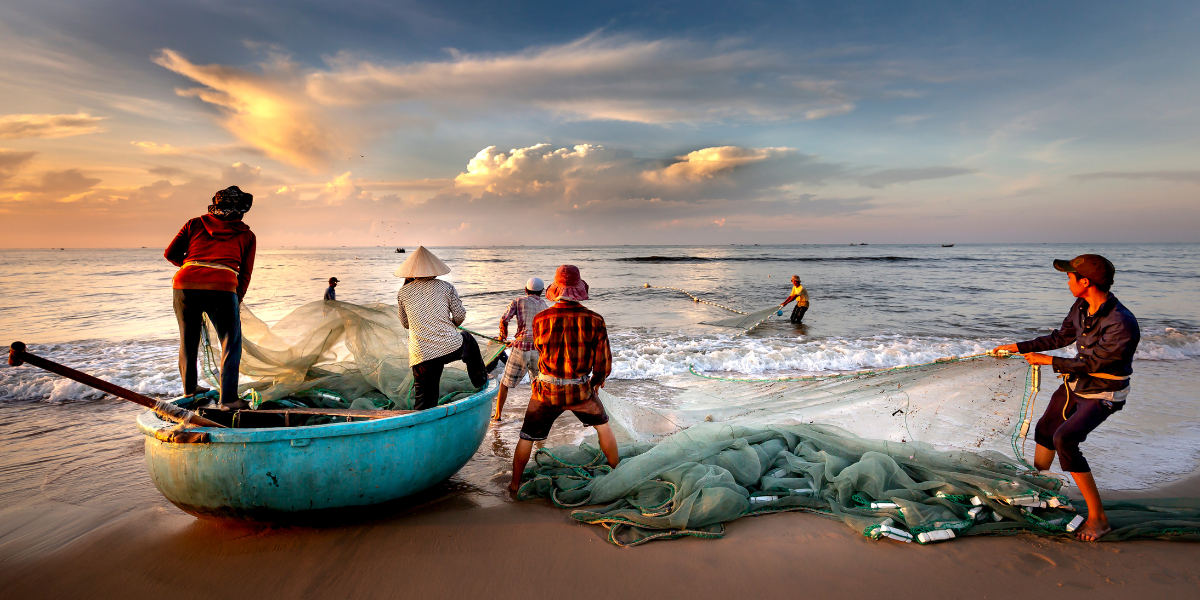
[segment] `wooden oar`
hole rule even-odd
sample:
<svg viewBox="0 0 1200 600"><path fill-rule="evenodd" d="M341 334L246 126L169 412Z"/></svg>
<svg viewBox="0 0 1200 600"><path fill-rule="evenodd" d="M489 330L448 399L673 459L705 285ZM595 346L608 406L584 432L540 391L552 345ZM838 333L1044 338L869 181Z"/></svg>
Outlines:
<svg viewBox="0 0 1200 600"><path fill-rule="evenodd" d="M20 341L11 343L8 361L9 366L18 366L27 363L100 390L112 395L135 403L150 409L163 418L172 421L196 426L224 428L224 426L169 402L156 400L38 356L26 352L26 345Z"/></svg>

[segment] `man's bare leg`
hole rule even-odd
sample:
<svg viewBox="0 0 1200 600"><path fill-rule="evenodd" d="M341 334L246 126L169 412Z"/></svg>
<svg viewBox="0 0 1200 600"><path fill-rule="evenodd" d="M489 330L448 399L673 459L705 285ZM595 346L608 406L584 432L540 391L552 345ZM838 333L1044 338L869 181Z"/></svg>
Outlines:
<svg viewBox="0 0 1200 600"><path fill-rule="evenodd" d="M609 425L607 423L595 426L600 447L605 456L610 467L616 468L619 461L617 443Z"/></svg>
<svg viewBox="0 0 1200 600"><path fill-rule="evenodd" d="M1047 448L1040 445L1036 445L1034 467L1040 471L1048 470L1052 463L1056 453L1053 449Z"/></svg>
<svg viewBox="0 0 1200 600"><path fill-rule="evenodd" d="M508 387L502 383L497 394L492 420L497 421L501 420L502 410L505 403L508 391Z"/></svg>
<svg viewBox="0 0 1200 600"><path fill-rule="evenodd" d="M1091 472L1073 472L1072 475L1086 502L1088 509L1088 519L1076 530L1076 538L1085 541L1096 541L1112 530L1108 522L1097 487Z"/></svg>
<svg viewBox="0 0 1200 600"><path fill-rule="evenodd" d="M508 489L512 492L516 492L519 490L521 479L532 452L533 442L522 438L519 440L513 455L513 463L512 480Z"/></svg>

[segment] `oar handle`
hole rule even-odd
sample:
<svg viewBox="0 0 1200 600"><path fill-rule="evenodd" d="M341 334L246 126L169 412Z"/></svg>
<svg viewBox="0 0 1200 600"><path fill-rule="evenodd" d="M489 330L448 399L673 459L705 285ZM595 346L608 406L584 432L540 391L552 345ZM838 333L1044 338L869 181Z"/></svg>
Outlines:
<svg viewBox="0 0 1200 600"><path fill-rule="evenodd" d="M12 366L19 366L26 363L100 390L112 395L135 403L155 411L157 414L173 421L188 423L198 426L223 428L224 426L173 404L162 402L102 380L66 366L29 353L24 343L17 341L10 345L8 364Z"/></svg>

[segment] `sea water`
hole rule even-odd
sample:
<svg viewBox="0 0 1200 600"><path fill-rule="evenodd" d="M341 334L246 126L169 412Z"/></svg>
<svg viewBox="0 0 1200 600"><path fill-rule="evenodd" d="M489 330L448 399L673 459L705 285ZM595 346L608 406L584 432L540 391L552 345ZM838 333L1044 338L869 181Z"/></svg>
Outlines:
<svg viewBox="0 0 1200 600"><path fill-rule="evenodd" d="M531 276L550 282L558 264L576 264L590 287L588 306L606 317L612 342L614 379L628 401L653 405L663 384L686 377L689 369L736 377L822 374L923 363L945 356L979 353L998 344L1036 337L1059 325L1072 301L1064 275L1051 268L1051 260L1089 252L1103 253L1119 268L1113 291L1138 318L1143 332L1129 405L1088 439L1094 455L1097 475L1110 488L1140 488L1192 473L1200 456L1200 305L1200 245L1035 245L874 245L523 247L462 247L433 249L453 270L444 278L455 285L468 311L465 327L495 336L499 316ZM182 393L177 364L177 328L171 304L171 267L157 249L0 250L0 342L25 341L34 352L148 395L167 397ZM400 280L391 274L407 256L382 247L260 248L245 306L270 323L304 303L321 299L330 276L339 278L338 299L350 302L394 304ZM18 410L22 423L50 414L55 406L102 402L102 393L33 368L0 366L0 440L15 435ZM790 307L749 334L698 324L733 314L671 290L646 288L645 284L683 288L706 300L747 312L777 304L789 296L791 275L800 275L812 302L801 326L788 323ZM1057 382L1043 383L1043 403Z"/></svg>

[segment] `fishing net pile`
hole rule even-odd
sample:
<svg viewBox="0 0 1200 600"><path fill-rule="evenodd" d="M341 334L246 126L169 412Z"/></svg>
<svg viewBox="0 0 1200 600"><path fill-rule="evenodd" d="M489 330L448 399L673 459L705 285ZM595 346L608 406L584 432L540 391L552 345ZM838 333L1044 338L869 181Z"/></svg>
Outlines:
<svg viewBox="0 0 1200 600"><path fill-rule="evenodd" d="M245 307L241 307L242 347L240 395L251 401L253 408L296 408L411 409L413 405L412 375L408 359L408 331L400 324L396 306L381 304L364 306L334 301L316 301L297 308L271 327ZM439 404L444 404L478 391L471 383L464 364L460 361L446 365L440 384ZM219 387L219 353L210 340L219 339L214 327L208 323L202 342L204 376L214 388ZM504 349L500 344L490 343L480 348L486 364L494 361Z"/></svg>
<svg viewBox="0 0 1200 600"><path fill-rule="evenodd" d="M525 476L521 497L546 497L559 507L572 508L575 520L608 527L608 540L621 546L682 537L721 537L724 523L743 517L783 511L806 511L837 519L868 538L927 543L965 536L1030 532L1046 535L1068 535L1086 516L1086 506L1063 495L1061 478L1033 470L1024 457L1025 436L1032 413L1036 380L1023 360L985 357L950 358L918 366L823 377L748 380L715 377L700 373L679 384L673 408L641 407L601 391L601 398L622 443L620 465L610 470L598 449L590 444L540 449ZM1112 531L1104 540L1156 537L1200 539L1200 499L1171 499L1105 503Z"/></svg>

